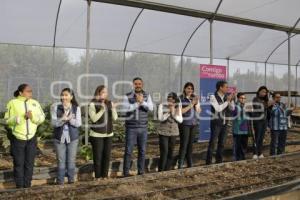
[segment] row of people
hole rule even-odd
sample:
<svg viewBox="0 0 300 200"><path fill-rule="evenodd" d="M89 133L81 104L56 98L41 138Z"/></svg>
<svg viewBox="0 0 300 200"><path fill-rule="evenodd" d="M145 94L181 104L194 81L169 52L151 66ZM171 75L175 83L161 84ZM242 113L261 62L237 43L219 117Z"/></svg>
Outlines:
<svg viewBox="0 0 300 200"><path fill-rule="evenodd" d="M280 93L273 93L273 101L268 101L268 91L266 87L260 87L253 101L253 105L250 110L245 108L246 95L238 92L236 104L234 100L235 94L227 94L228 86L226 81L219 81L216 85L216 92L210 98L212 116L211 121L211 134L207 151L206 164L212 164L212 157L216 144L216 163L223 162L223 150L227 132L227 124L229 116L237 116L233 120L234 155L236 160L245 159L245 148L247 144L249 134L253 134L255 147L254 158L262 157L262 148L265 130L269 121L272 132L271 149L271 155L274 155L278 146L277 154L283 153L285 144L287 128L287 117L291 112L280 100ZM188 167L193 167L192 154L194 138L194 134L197 130L199 122L199 114L201 110L199 97L195 95L194 86L190 81L184 87L182 95L178 96L172 91L167 97L167 103L158 105L158 118L161 122L158 129L159 138L160 158L158 170L163 171L173 169L174 148L177 136L180 135L180 147L178 155L178 169L183 168L186 159ZM11 152L13 157L15 182L18 188L26 188L31 186L32 176L37 143L35 134L38 126L45 121L45 115L39 103L32 98L32 90L30 86L22 83L14 94L15 98L8 102L5 118L10 130L11 140ZM82 124L81 117L81 110L76 100L74 91L69 88L64 88L60 95L61 101L51 106L51 122L54 128L54 144L56 151L58 164L57 171L57 184L64 184L65 175L68 177L68 183L74 183L76 155L79 141L79 129ZM145 173L145 160L148 131L148 113L153 111L153 103L150 95L143 88L143 80L136 77L133 81L134 90L126 94L126 97L122 103L122 112L126 112L125 125L125 145L123 169L124 176L130 176L131 159L134 146L137 145L138 151L138 158L137 167L139 176ZM108 177L109 166L111 153L113 132L113 121L118 119L117 104L109 100L107 88L103 85L96 88L93 98L89 104L88 113L91 123L89 132L90 142L92 146L95 177L97 179Z"/></svg>

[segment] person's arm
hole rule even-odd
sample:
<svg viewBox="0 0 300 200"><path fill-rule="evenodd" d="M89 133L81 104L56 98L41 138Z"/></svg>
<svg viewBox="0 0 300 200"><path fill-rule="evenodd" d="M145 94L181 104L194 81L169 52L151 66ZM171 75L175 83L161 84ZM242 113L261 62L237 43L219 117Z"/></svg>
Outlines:
<svg viewBox="0 0 300 200"><path fill-rule="evenodd" d="M290 116L293 112L295 109L296 108L287 108L286 113L287 116Z"/></svg>
<svg viewBox="0 0 300 200"><path fill-rule="evenodd" d="M45 115L41 106L38 102L36 102L37 106L37 110L34 110L33 114L32 112L32 117L31 121L35 124L38 125L42 124L45 120Z"/></svg>
<svg viewBox="0 0 300 200"><path fill-rule="evenodd" d="M6 110L4 118L6 122L9 126L13 126L20 123L20 118L15 111L15 108L14 110L11 100L7 105L7 110Z"/></svg>
<svg viewBox="0 0 300 200"><path fill-rule="evenodd" d="M182 112L182 108L180 104L176 110L176 114L174 118L175 118L175 119L178 123L182 123L183 121Z"/></svg>
<svg viewBox="0 0 300 200"><path fill-rule="evenodd" d="M77 109L76 113L75 118L71 118L69 122L70 124L71 125L78 128L79 127L82 125L81 112L81 111L80 107L77 107Z"/></svg>
<svg viewBox="0 0 300 200"><path fill-rule="evenodd" d="M238 115L238 111L237 106L233 106L235 107L230 111L232 111L232 115L233 117L237 117Z"/></svg>
<svg viewBox="0 0 300 200"><path fill-rule="evenodd" d="M228 101L227 101L220 105L217 101L217 100L214 95L211 95L210 98L210 103L214 108L216 111L217 112L222 112L228 105Z"/></svg>
<svg viewBox="0 0 300 200"><path fill-rule="evenodd" d="M112 117L113 121L116 121L118 119L118 115L117 110L115 106L113 106L112 109Z"/></svg>
<svg viewBox="0 0 300 200"><path fill-rule="evenodd" d="M183 108L182 108L181 112L183 113L181 114L184 114L189 111L189 110L193 108L194 105L193 105L191 101L189 105L188 105ZM181 104L182 106L182 103Z"/></svg>
<svg viewBox="0 0 300 200"><path fill-rule="evenodd" d="M229 106L229 108L232 112L235 108L235 104L233 100L230 100L232 101L228 104Z"/></svg>
<svg viewBox="0 0 300 200"><path fill-rule="evenodd" d="M167 118L171 115L168 113L163 114L163 106L161 103L158 108L158 117L159 121L163 121L167 120Z"/></svg>
<svg viewBox="0 0 300 200"><path fill-rule="evenodd" d="M202 109L201 111L200 101L198 99L198 102L195 106L195 107L197 113L201 113Z"/></svg>
<svg viewBox="0 0 300 200"><path fill-rule="evenodd" d="M141 105L145 110L149 111L153 111L154 106L153 105L152 99L150 95L149 93L147 101L144 101Z"/></svg>
<svg viewBox="0 0 300 200"><path fill-rule="evenodd" d="M105 112L105 110L101 105L100 112L99 110L97 114L96 110L95 105L94 103L90 103L89 108L88 106L88 110L89 116L90 118L93 123L97 122L102 116Z"/></svg>
<svg viewBox="0 0 300 200"><path fill-rule="evenodd" d="M139 106L139 105L138 103L130 104L127 96L125 96L125 97L122 104L123 110L121 111L126 112L128 112L136 110Z"/></svg>
<svg viewBox="0 0 300 200"><path fill-rule="evenodd" d="M57 118L57 104L55 104L51 106L51 122L52 126L56 127L60 127L64 125L66 123L61 119L63 118Z"/></svg>

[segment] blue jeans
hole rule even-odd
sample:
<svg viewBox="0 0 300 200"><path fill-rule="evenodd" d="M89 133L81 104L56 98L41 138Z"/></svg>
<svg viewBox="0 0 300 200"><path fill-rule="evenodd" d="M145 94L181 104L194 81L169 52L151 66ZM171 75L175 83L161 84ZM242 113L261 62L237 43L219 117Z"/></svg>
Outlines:
<svg viewBox="0 0 300 200"><path fill-rule="evenodd" d="M279 155L285 152L286 140L287 134L287 130L272 130L271 133L270 153L270 155ZM277 149L277 153L276 151Z"/></svg>
<svg viewBox="0 0 300 200"><path fill-rule="evenodd" d="M148 133L147 128L126 128L125 145L124 161L123 166L123 172L124 176L128 176L131 165L131 158L134 146L137 144L138 152L138 161L137 165L138 169L138 174L140 175L144 174L146 148Z"/></svg>
<svg viewBox="0 0 300 200"><path fill-rule="evenodd" d="M54 142L56 150L57 155L58 167L57 183L59 184L63 184L65 175L67 175L68 179L69 184L70 183L74 182L75 171L76 165L76 158L78 143L78 139L74 140L67 144L68 143L59 143L61 142L55 139Z"/></svg>

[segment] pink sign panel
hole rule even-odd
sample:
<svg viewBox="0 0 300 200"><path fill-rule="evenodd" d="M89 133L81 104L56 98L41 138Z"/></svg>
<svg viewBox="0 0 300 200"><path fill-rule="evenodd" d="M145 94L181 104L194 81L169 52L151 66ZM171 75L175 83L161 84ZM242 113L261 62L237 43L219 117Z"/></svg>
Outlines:
<svg viewBox="0 0 300 200"><path fill-rule="evenodd" d="M200 67L200 78L209 79L215 79L226 80L226 66L214 65L205 64L201 64Z"/></svg>

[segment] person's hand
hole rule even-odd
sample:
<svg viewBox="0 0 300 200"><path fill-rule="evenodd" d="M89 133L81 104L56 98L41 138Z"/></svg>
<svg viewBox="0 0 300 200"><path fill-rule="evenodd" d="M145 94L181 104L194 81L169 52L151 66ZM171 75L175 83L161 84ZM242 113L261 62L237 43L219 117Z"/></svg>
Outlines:
<svg viewBox="0 0 300 200"><path fill-rule="evenodd" d="M231 94L227 96L227 101L230 102L233 100L235 93L231 93Z"/></svg>
<svg viewBox="0 0 300 200"><path fill-rule="evenodd" d="M143 95L141 94L137 94L136 96L136 100L139 104L143 103L144 99Z"/></svg>
<svg viewBox="0 0 300 200"><path fill-rule="evenodd" d="M69 117L69 115L68 117L65 113L61 119L61 120L65 122L70 120Z"/></svg>
<svg viewBox="0 0 300 200"><path fill-rule="evenodd" d="M174 104L169 107L171 115L172 113L172 116L175 112L175 105Z"/></svg>
<svg viewBox="0 0 300 200"><path fill-rule="evenodd" d="M32 111L28 111L25 115L25 119L27 120L28 119L32 119L33 115L32 116Z"/></svg>
<svg viewBox="0 0 300 200"><path fill-rule="evenodd" d="M192 102L193 105L197 105L199 100L199 98L200 97L197 96L193 97Z"/></svg>
<svg viewBox="0 0 300 200"><path fill-rule="evenodd" d="M268 107L272 106L276 103L275 102L274 100L270 100L269 102L268 100Z"/></svg>

